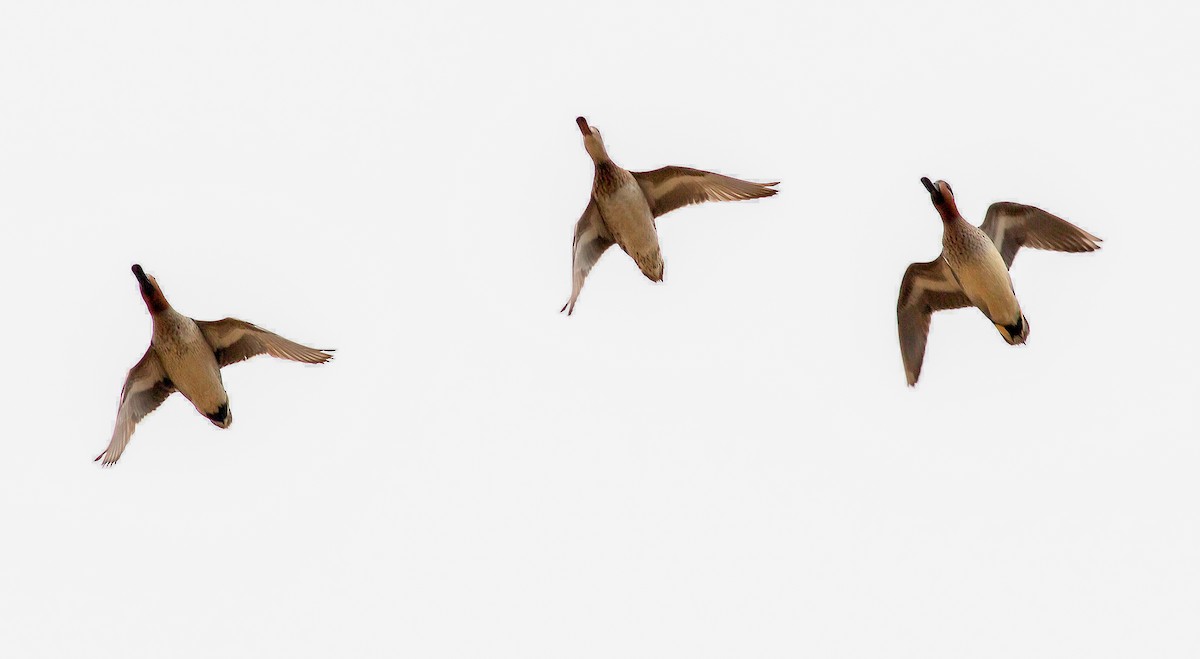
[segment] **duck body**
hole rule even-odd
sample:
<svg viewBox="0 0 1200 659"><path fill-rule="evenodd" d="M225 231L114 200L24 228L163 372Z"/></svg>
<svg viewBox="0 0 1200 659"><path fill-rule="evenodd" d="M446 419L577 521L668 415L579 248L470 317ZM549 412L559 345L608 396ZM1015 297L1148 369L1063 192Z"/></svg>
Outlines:
<svg viewBox="0 0 1200 659"><path fill-rule="evenodd" d="M167 377L178 391L193 404L197 411L220 428L227 428L232 422L228 399L213 348L206 340L196 321L169 307L165 312L155 314L151 348L156 354Z"/></svg>
<svg viewBox="0 0 1200 659"><path fill-rule="evenodd" d="M635 262L646 277L655 282L663 280L664 264L653 215L645 194L632 174L611 162L597 163L592 193L605 228L612 238Z"/></svg>
<svg viewBox="0 0 1200 659"><path fill-rule="evenodd" d="M944 223L943 242L943 256L955 279L970 302L992 321L1004 339L1011 344L1023 343L1028 333L1028 325L1024 321L1020 306L1015 294L1008 269L1002 257L991 238L982 230L972 225L959 215Z"/></svg>

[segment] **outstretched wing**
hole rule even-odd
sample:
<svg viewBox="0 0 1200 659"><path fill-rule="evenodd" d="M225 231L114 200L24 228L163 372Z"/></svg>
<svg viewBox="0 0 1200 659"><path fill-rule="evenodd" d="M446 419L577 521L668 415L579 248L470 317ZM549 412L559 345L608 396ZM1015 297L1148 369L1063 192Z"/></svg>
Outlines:
<svg viewBox="0 0 1200 659"><path fill-rule="evenodd" d="M902 281L897 307L899 341L908 384L913 387L918 380L923 362L932 314L937 311L971 306L971 302L964 293L943 259L939 258L932 262L911 264L906 271Z"/></svg>
<svg viewBox="0 0 1200 659"><path fill-rule="evenodd" d="M779 183L756 183L687 167L670 166L647 172L632 172L647 200L655 218L684 206L709 201L728 201L760 198L775 195L778 191L770 187Z"/></svg>
<svg viewBox="0 0 1200 659"><path fill-rule="evenodd" d="M980 228L991 237L1006 264L1010 268L1018 250L1022 247L1068 252L1089 252L1099 249L1099 238L1054 215L1035 207L1009 202L999 202L991 205Z"/></svg>
<svg viewBox="0 0 1200 659"><path fill-rule="evenodd" d="M112 437L106 450L94 459L102 462L102 466L110 466L118 460L128 444L138 422L155 409L175 390L151 347L139 362L130 370L123 388L116 421Z"/></svg>
<svg viewBox="0 0 1200 659"><path fill-rule="evenodd" d="M261 354L267 354L274 357L312 364L324 363L333 357L330 351L312 348L294 342L247 322L231 318L226 318L218 321L196 321L206 340L213 349L219 366L224 367Z"/></svg>
<svg viewBox="0 0 1200 659"><path fill-rule="evenodd" d="M584 281L601 255L615 243L604 227L596 201L592 198L575 227L573 243L572 274L572 290L570 298L560 311L567 311L570 316L580 294Z"/></svg>

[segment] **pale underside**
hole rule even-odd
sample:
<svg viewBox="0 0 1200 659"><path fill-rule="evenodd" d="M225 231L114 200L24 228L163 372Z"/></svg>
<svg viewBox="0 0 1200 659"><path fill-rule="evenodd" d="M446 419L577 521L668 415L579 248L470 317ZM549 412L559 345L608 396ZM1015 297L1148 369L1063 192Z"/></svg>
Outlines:
<svg viewBox="0 0 1200 659"><path fill-rule="evenodd" d="M1002 325L1012 325L1022 316L1008 270L995 245L987 234L963 221L957 227L948 227L947 232L955 232L944 239L942 258L949 267L954 278L973 305L979 309L994 323Z"/></svg>
<svg viewBox="0 0 1200 659"><path fill-rule="evenodd" d="M595 198L604 226L615 242L632 258L644 275L652 281L661 281L663 274L663 261L653 216L649 205L641 189L631 176L625 184L610 194Z"/></svg>
<svg viewBox="0 0 1200 659"><path fill-rule="evenodd" d="M168 318L157 321L151 348L156 354L166 377L178 392L191 402L199 413L206 416L216 413L228 400L214 353L197 323L192 319L170 310L165 314Z"/></svg>

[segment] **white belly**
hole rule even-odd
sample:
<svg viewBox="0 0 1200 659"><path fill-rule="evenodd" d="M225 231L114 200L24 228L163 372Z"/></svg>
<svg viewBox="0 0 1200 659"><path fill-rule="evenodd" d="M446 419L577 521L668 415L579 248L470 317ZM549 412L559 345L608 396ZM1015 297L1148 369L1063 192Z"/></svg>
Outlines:
<svg viewBox="0 0 1200 659"><path fill-rule="evenodd" d="M160 332L157 327L153 343L165 371L177 390L193 404L199 412L206 415L215 412L228 401L214 353L203 337L197 325L189 319L184 318L171 323Z"/></svg>

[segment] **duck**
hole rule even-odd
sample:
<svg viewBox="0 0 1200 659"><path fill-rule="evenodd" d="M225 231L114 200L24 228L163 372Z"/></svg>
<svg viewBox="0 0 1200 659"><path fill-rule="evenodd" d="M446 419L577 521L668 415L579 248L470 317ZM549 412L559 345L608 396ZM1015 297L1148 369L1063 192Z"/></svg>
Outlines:
<svg viewBox="0 0 1200 659"><path fill-rule="evenodd" d="M129 372L121 393L116 422L108 447L94 459L106 467L116 464L128 445L137 423L163 403L171 394L178 392L190 402L198 412L219 428L229 428L233 419L228 396L222 381L220 369L261 354L309 364L323 364L332 358L332 349L315 349L296 343L248 322L232 318L213 321L199 321L183 315L170 305L155 278L136 263L131 269L138 282L141 295L152 317L153 327L150 345L143 356Z"/></svg>
<svg viewBox="0 0 1200 659"><path fill-rule="evenodd" d="M965 220L959 212L951 186L945 181L932 182L923 176L921 180L943 222L942 254L932 262L911 264L903 275L897 306L899 341L908 386L915 386L920 376L932 315L936 311L970 307L978 308L992 323L1003 339L1012 346L1026 343L1030 328L1016 295L1009 272L1017 252L1023 247L1071 253L1091 252L1100 248L1101 239L1066 221L1037 207L1010 202L996 202L988 208L982 225L976 227Z"/></svg>
<svg viewBox="0 0 1200 659"><path fill-rule="evenodd" d="M631 172L616 165L610 157L600 132L583 117L577 117L576 122L582 134L584 147L594 164L594 178L589 201L575 228L572 246L572 293L559 312L573 313L585 279L602 254L614 244L619 245L649 280L659 283L664 278L664 264L655 223L656 218L684 206L709 201L726 201L755 199L776 195L779 182L755 183L689 167L669 166L647 172Z"/></svg>

